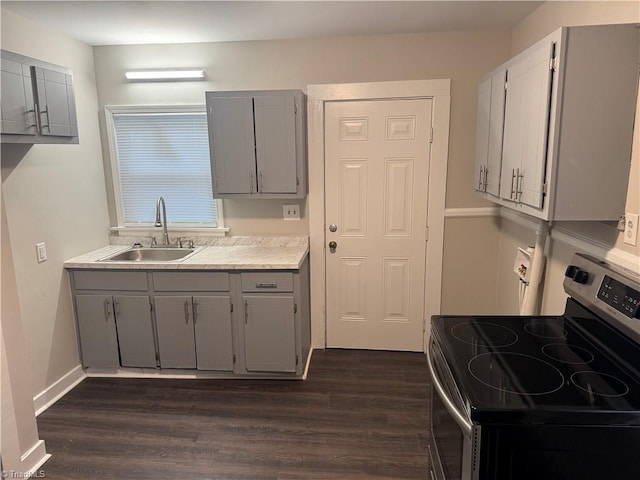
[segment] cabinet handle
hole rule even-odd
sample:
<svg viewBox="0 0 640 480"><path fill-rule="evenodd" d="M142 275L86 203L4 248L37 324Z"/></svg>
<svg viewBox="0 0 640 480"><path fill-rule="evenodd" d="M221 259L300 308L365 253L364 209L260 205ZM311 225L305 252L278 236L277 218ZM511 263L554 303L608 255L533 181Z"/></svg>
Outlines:
<svg viewBox="0 0 640 480"><path fill-rule="evenodd" d="M199 312L199 302L196 300L194 300L194 305L193 322L195 326L195 322L196 323Z"/></svg>
<svg viewBox="0 0 640 480"><path fill-rule="evenodd" d="M259 193L262 193L263 191L263 174L261 170L259 173L259 182L258 180Z"/></svg>
<svg viewBox="0 0 640 480"><path fill-rule="evenodd" d="M274 288L278 288L278 284L273 282L271 283L259 283L254 286L257 288L270 288L268 289Z"/></svg>
<svg viewBox="0 0 640 480"><path fill-rule="evenodd" d="M488 169L489 168L485 167L484 172L484 184L483 189L486 193L487 190L488 182Z"/></svg>
<svg viewBox="0 0 640 480"><path fill-rule="evenodd" d="M254 180L253 171L250 171L250 193L253 193L254 184Z"/></svg>
<svg viewBox="0 0 640 480"><path fill-rule="evenodd" d="M516 176L516 174L515 169L512 169L511 188L510 199L514 199L514 194L515 196L516 191L514 188L514 183Z"/></svg>
<svg viewBox="0 0 640 480"><path fill-rule="evenodd" d="M184 310L186 322L188 325L189 321L189 315L190 317L189 311L188 300L185 300L184 305Z"/></svg>
<svg viewBox="0 0 640 480"><path fill-rule="evenodd" d="M110 316L110 312L109 305L110 301L109 299L105 299L103 303L104 312L105 320L106 321L108 322Z"/></svg>
<svg viewBox="0 0 640 480"><path fill-rule="evenodd" d="M46 107L45 105L45 110L40 112L40 114L45 114L46 116L47 123L45 124L41 124L41 129L46 127L49 131L51 130L50 125L50 121L48 105Z"/></svg>
<svg viewBox="0 0 640 480"><path fill-rule="evenodd" d="M480 169L479 175L478 190L483 190L483 180L484 166L481 166Z"/></svg>
<svg viewBox="0 0 640 480"><path fill-rule="evenodd" d="M517 176L516 189L516 194L518 197L518 199L521 203L522 199L523 191L523 186L524 172L521 173L518 168Z"/></svg>
<svg viewBox="0 0 640 480"><path fill-rule="evenodd" d="M120 316L119 303L117 300L114 300L114 313L116 317L118 317Z"/></svg>
<svg viewBox="0 0 640 480"><path fill-rule="evenodd" d="M244 302L244 315L245 325L248 324L248 302L246 299Z"/></svg>

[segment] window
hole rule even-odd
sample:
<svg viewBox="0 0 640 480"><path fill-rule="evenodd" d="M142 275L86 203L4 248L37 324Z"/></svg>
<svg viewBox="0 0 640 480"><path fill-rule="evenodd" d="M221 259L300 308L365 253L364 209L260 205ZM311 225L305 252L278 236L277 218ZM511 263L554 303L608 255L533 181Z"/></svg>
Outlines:
<svg viewBox="0 0 640 480"><path fill-rule="evenodd" d="M157 197L164 197L167 210L167 223L170 228L180 230L196 228L214 229L223 227L220 202L214 199L212 192L206 111L204 106L154 106L150 107L105 107L109 134L115 199L119 228L144 228L154 226Z"/></svg>

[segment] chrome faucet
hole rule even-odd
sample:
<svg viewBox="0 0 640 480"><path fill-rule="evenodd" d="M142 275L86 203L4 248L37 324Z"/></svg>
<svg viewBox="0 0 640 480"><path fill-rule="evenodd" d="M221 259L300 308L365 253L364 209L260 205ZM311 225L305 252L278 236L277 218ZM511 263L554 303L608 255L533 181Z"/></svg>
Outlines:
<svg viewBox="0 0 640 480"><path fill-rule="evenodd" d="M164 198L161 196L157 198L156 211L155 227L163 227L163 241L162 245L170 245L169 238L167 230L166 209ZM162 222L160 215L160 208L162 205Z"/></svg>

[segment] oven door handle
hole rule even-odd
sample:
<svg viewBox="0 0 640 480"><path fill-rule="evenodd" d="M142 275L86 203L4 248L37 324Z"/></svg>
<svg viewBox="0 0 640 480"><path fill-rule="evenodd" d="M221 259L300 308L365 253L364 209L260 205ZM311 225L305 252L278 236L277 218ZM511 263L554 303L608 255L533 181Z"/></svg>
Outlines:
<svg viewBox="0 0 640 480"><path fill-rule="evenodd" d="M465 434L468 438L472 436L473 426L456 407L451 399L447 396L446 392L436 374L435 367L434 367L430 353L430 347L427 350L427 361L433 384L436 390L443 402L446 409L453 417L455 421Z"/></svg>

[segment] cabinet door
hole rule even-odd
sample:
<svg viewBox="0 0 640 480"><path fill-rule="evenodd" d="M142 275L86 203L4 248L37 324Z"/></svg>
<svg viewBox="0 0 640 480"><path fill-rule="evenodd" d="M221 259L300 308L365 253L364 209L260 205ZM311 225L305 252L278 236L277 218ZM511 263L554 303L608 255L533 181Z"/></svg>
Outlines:
<svg viewBox="0 0 640 480"><path fill-rule="evenodd" d="M229 296L198 296L193 298L193 305L195 333L197 368L201 370L215 370L232 371L234 366L231 309L231 300Z"/></svg>
<svg viewBox="0 0 640 480"><path fill-rule="evenodd" d="M156 368L156 353L153 332L150 301L148 296L114 296L114 305L121 364L125 367L141 367Z"/></svg>
<svg viewBox="0 0 640 480"><path fill-rule="evenodd" d="M256 296L243 296L244 302L244 338L246 371L265 372L296 372L296 352L294 300L293 296L278 296L274 295Z"/></svg>
<svg viewBox="0 0 640 480"><path fill-rule="evenodd" d="M72 119L75 120L75 113L70 115L70 105L75 105L74 99L70 101L69 96L70 91L67 84L70 80L70 76L63 73L50 70L38 67L33 67L37 83L37 95L41 129L41 135L64 136L68 137L74 136L73 131L77 133L77 129L75 125L72 126Z"/></svg>
<svg viewBox="0 0 640 480"><path fill-rule="evenodd" d="M551 88L551 63L553 47L553 42L544 42L529 51L519 60L511 65L508 69L505 115L501 192L502 198L540 208L543 201L543 188L546 158Z"/></svg>
<svg viewBox="0 0 640 480"><path fill-rule="evenodd" d="M154 301L160 363L161 368L196 368L196 360L194 330L192 315L192 296L155 296Z"/></svg>
<svg viewBox="0 0 640 480"><path fill-rule="evenodd" d="M258 192L263 193L297 193L298 180L296 148L296 122L295 97L290 95L254 97L256 151L258 182Z"/></svg>
<svg viewBox="0 0 640 480"><path fill-rule="evenodd" d="M491 97L491 78L487 78L479 84L478 91L478 104L476 132L476 141L474 185L475 190L485 192L485 171L487 164L489 137L489 133Z"/></svg>
<svg viewBox="0 0 640 480"><path fill-rule="evenodd" d="M28 66L3 58L1 64L1 77L0 82L2 86L1 112L0 133L5 134L33 135L37 134L35 119L35 113L30 70Z"/></svg>
<svg viewBox="0 0 640 480"><path fill-rule="evenodd" d="M505 93L506 73L506 68L494 74L491 79L491 88L490 111L488 134L487 156L485 178L485 191L495 196L499 196L500 190L500 183L504 126Z"/></svg>
<svg viewBox="0 0 640 480"><path fill-rule="evenodd" d="M209 121L208 122L213 186L213 194L255 193L257 189L255 163L255 144L253 114L253 97L219 97L207 96Z"/></svg>
<svg viewBox="0 0 640 480"><path fill-rule="evenodd" d="M117 336L112 297L108 295L76 295L75 300L80 343L82 354L83 367L108 368L116 368L120 366L119 362Z"/></svg>

